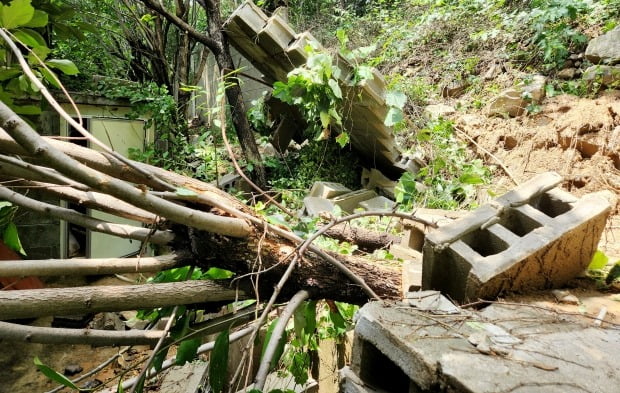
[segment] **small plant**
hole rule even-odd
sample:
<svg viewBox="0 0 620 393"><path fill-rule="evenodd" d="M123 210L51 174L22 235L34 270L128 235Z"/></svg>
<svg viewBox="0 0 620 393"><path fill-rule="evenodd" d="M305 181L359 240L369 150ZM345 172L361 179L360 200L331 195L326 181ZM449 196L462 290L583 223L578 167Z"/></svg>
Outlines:
<svg viewBox="0 0 620 393"><path fill-rule="evenodd" d="M432 208L453 209L471 207L475 206L476 185L489 184L491 169L485 166L480 159L471 159L465 145L455 138L453 126L451 122L441 119L428 123L427 127L417 132L417 152L427 157L427 165L414 175L408 172L401 177L395 190L396 199L406 210L416 206L423 206Z"/></svg>
<svg viewBox="0 0 620 393"><path fill-rule="evenodd" d="M596 281L600 287L605 288L620 280L620 260L610 264L609 257L599 250L597 250L594 255L587 269L588 275Z"/></svg>

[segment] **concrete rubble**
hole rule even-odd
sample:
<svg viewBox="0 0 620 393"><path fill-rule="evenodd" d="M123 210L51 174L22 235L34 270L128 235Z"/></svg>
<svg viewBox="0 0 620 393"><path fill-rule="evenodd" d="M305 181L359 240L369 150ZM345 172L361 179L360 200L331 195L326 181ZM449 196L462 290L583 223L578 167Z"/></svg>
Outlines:
<svg viewBox="0 0 620 393"><path fill-rule="evenodd" d="M525 305L494 304L478 312L459 309L441 295L430 294L421 298L432 299L421 309L404 304L368 303L358 312L351 366L341 369L341 393L380 392L460 392L483 393L510 392L586 392L609 393L616 392L620 382L620 376L617 372L617 355L620 351L620 331L595 327L580 319ZM449 312L438 312L447 305ZM433 310L433 302L439 306Z"/></svg>

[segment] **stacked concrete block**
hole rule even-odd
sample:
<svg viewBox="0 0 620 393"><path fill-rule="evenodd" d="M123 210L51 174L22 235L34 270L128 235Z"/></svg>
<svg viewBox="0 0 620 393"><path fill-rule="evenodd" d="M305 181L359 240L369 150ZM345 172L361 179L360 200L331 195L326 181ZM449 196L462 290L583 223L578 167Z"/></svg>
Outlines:
<svg viewBox="0 0 620 393"><path fill-rule="evenodd" d="M337 197L337 196L351 192L351 190L340 183L320 181L316 181L313 185L308 195L311 197L328 198L326 199Z"/></svg>
<svg viewBox="0 0 620 393"><path fill-rule="evenodd" d="M359 206L367 211L391 211L396 206L395 202L385 197L381 196L379 196L360 202Z"/></svg>
<svg viewBox="0 0 620 393"><path fill-rule="evenodd" d="M546 173L537 176L492 202L476 210L463 218L446 225L427 235L423 250L423 288L439 290L454 300L462 302L484 298L493 298L504 292L559 287L582 272L587 266L595 251L610 211L610 205L602 196L587 195L579 199L555 187L563 180L557 173Z"/></svg>
<svg viewBox="0 0 620 393"><path fill-rule="evenodd" d="M362 190L353 191L345 194L340 195L331 199L331 202L341 208L343 212L352 213L358 208L360 203L367 200L377 197L377 195L374 191L362 189Z"/></svg>
<svg viewBox="0 0 620 393"><path fill-rule="evenodd" d="M268 18L253 2L248 0L236 9L225 23L224 27L232 45L261 71L269 81L286 81L290 71L306 63L309 55L306 49L309 45L319 52L323 47L310 33L297 34L278 14ZM349 132L352 146L375 163L402 172L402 167L393 166L399 162L401 153L396 144L392 129L384 125L384 120L388 110L385 104L386 87L383 77L377 70L373 70L373 79L365 81L360 85L354 86L351 82L356 67L341 56L337 56L336 66L340 69L339 82L346 100L351 104L350 115L344 119L344 125Z"/></svg>

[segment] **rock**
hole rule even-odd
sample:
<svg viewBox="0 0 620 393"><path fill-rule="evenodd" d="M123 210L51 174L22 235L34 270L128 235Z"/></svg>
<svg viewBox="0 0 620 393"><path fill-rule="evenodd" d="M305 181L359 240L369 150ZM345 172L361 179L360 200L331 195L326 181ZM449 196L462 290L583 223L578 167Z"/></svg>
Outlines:
<svg viewBox="0 0 620 393"><path fill-rule="evenodd" d="M68 376L72 376L77 374L83 371L83 369L80 365L74 364L68 364L70 365L66 365L64 371L64 375Z"/></svg>
<svg viewBox="0 0 620 393"><path fill-rule="evenodd" d="M557 289L552 291L552 293L558 302L563 303L577 305L579 304L579 300L576 296L571 294L568 290L561 290Z"/></svg>
<svg viewBox="0 0 620 393"><path fill-rule="evenodd" d="M603 86L609 86L616 85L620 84L620 66L598 65L594 65L585 70L581 78L586 81L590 84L595 83L599 83Z"/></svg>
<svg viewBox="0 0 620 393"><path fill-rule="evenodd" d="M423 115L426 118L430 120L436 120L440 118L444 118L455 113L456 111L454 107L448 105L442 104L436 104L432 105L429 105L424 108Z"/></svg>
<svg viewBox="0 0 620 393"><path fill-rule="evenodd" d="M588 60L595 64L605 63L611 65L620 63L620 26L590 41L586 49L585 56Z"/></svg>
<svg viewBox="0 0 620 393"><path fill-rule="evenodd" d="M570 68L565 68L558 72L557 77L560 79L569 80L574 79L577 73L577 69L573 67L568 67Z"/></svg>
<svg viewBox="0 0 620 393"><path fill-rule="evenodd" d="M497 96L493 98L487 108L487 114L490 116L503 116L507 115L511 117L515 117L521 115L530 103L537 104L543 100L545 95L545 89L546 77L539 75L534 75L532 78L520 83L513 87L505 90Z"/></svg>
<svg viewBox="0 0 620 393"><path fill-rule="evenodd" d="M463 94L466 88L471 85L466 81L461 80L459 81L454 81L442 87L441 92L441 96L445 98L453 97L457 97Z"/></svg>

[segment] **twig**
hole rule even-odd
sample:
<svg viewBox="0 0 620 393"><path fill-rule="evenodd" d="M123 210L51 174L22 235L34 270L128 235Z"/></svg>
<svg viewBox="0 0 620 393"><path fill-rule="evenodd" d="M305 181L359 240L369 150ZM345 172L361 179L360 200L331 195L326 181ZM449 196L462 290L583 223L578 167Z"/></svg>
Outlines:
<svg viewBox="0 0 620 393"><path fill-rule="evenodd" d="M494 161L495 160L517 187L520 183L516 179L511 172L503 163L499 158L483 147L479 144L465 132L457 126L453 127L459 134L463 136L473 144L484 153L491 157Z"/></svg>
<svg viewBox="0 0 620 393"><path fill-rule="evenodd" d="M0 28L0 35L7 43L17 58L24 72L28 77L32 83L36 85L50 104L66 121L91 142L94 143L104 151L130 167L150 180L154 181L161 187L166 190L175 190L175 187L158 178L152 174L133 164L133 162L120 154L114 151L96 138L89 132L78 122L68 115L55 99L46 87L34 74L19 49L8 35L4 28ZM43 63L39 58L39 63ZM35 56L34 52L30 52Z"/></svg>
<svg viewBox="0 0 620 393"><path fill-rule="evenodd" d="M303 301L309 297L309 293L305 290L301 290L292 297L280 316L274 328L270 337L270 340L265 349L262 360L256 375L254 383L254 388L259 390L263 389L271 363L277 349L280 340L288 322L294 313L299 307Z"/></svg>
<svg viewBox="0 0 620 393"><path fill-rule="evenodd" d="M220 105L220 124L222 136L225 145L230 158L238 174L254 189L276 206L282 211L286 214L292 218L296 215L290 211L285 207L270 196L257 185L248 178L242 170L238 164L235 157L227 137L226 132L225 103L223 96ZM224 77L222 73L222 82Z"/></svg>
<svg viewBox="0 0 620 393"><path fill-rule="evenodd" d="M128 347L122 348L119 352L96 367L90 371L70 381L73 383L76 384L89 377L96 374L107 366L119 357L130 348L129 345ZM45 393L57 393L65 388L65 386L61 385Z"/></svg>

